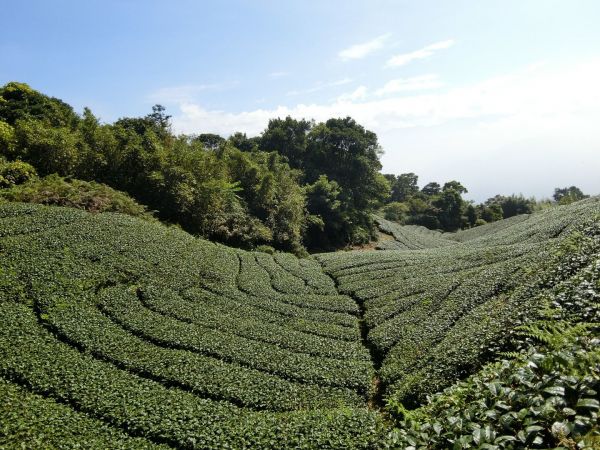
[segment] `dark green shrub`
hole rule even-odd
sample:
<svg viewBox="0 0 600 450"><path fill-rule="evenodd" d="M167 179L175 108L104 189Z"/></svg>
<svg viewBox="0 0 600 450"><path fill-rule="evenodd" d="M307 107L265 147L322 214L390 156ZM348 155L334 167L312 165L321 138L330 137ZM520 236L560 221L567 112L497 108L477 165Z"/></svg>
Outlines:
<svg viewBox="0 0 600 450"><path fill-rule="evenodd" d="M0 160L0 188L7 188L13 186L22 184L37 177L37 174L35 168L29 164L21 161L17 161L7 162L1 159Z"/></svg>

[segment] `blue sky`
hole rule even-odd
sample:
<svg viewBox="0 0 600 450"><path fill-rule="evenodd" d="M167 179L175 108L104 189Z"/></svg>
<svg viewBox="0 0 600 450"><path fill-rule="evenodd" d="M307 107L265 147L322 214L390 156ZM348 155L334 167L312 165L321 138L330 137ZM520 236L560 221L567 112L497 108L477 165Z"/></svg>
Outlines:
<svg viewBox="0 0 600 450"><path fill-rule="evenodd" d="M329 117L350 115L378 134L385 153L383 160L385 173L417 172L421 183L459 179L469 188L471 199L482 200L497 193L549 196L554 187L575 184L590 193L600 193L600 26L600 2L594 0L410 1L373 0L367 1L264 1L168 1L33 1L5 2L0 37L0 84L16 79L68 102L79 111L87 105L105 121L146 114L154 103L164 104L172 115L175 130L188 133L215 132L226 135L239 130L254 135L263 130L270 117L290 115L321 120Z"/></svg>

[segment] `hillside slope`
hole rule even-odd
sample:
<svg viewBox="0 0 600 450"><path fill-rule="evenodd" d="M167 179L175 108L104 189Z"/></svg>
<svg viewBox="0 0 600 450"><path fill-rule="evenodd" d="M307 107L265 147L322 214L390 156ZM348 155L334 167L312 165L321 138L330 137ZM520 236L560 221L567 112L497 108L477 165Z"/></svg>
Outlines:
<svg viewBox="0 0 600 450"><path fill-rule="evenodd" d="M490 353L523 317L536 315L535 294L544 288L537 283L536 268L550 257L562 238L600 212L600 200L596 198L545 212L509 226L478 231L478 235L458 234L448 246L415 250L334 253L303 260L288 254L269 255L238 250L195 238L182 231L118 214L90 214L80 210L24 204L0 204L0 393L11 400L0 408L0 429L0 446L37 448L40 442L55 446L103 447L107 441L128 449L161 446L181 448L381 448L391 426L378 410L384 396L415 405L427 395L478 369Z"/></svg>
<svg viewBox="0 0 600 450"><path fill-rule="evenodd" d="M600 211L600 199L596 197L536 214L517 217L454 234L427 233L415 227L402 227L386 221L379 222L397 237L388 248L404 248L398 251L322 254L316 256L326 271L335 279L341 293L353 296L363 309L368 342L376 355L385 397L392 394L405 404L414 405L424 401L426 395L436 392L479 368L490 352L508 338L507 332L527 317L534 315L539 307L534 297L544 288L537 285L538 269L548 260L564 237L587 221L593 220Z"/></svg>

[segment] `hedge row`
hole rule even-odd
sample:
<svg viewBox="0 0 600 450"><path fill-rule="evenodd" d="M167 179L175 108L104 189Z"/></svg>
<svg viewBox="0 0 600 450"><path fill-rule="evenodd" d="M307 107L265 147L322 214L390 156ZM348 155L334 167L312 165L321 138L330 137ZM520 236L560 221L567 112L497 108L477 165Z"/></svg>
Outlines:
<svg viewBox="0 0 600 450"><path fill-rule="evenodd" d="M474 371L510 329L514 328L524 316L534 314L539 307L532 300L543 287L538 282L538 269L567 236L600 211L600 201L596 198L512 222L504 227L490 227L489 232L463 237L452 245L436 248L396 251L324 254L316 256L327 272L336 279L341 292L354 296L363 306L369 341L383 360L379 375L387 392L395 392L403 401L415 405L431 394ZM591 297L582 291L578 297L590 307ZM426 239L448 239L450 235L425 235ZM588 316L595 313L590 308Z"/></svg>
<svg viewBox="0 0 600 450"><path fill-rule="evenodd" d="M202 288L195 287L182 291L181 297L200 308L220 314L224 321L231 316L237 318L249 318L266 323L271 323L287 327L288 329L338 340L349 341L357 341L361 338L357 321L350 327L335 323L329 313L318 314L313 311L276 303L261 302L258 298L245 296L241 293L235 297L229 293L220 295Z"/></svg>
<svg viewBox="0 0 600 450"><path fill-rule="evenodd" d="M321 295L307 294L301 295L283 294L273 289L271 282L271 278L266 270L258 264L254 254L245 252L240 252L240 272L238 278L238 285L240 290L252 296L271 299L308 309L312 309L350 314L358 314L358 308L354 301L350 298L345 296L335 295Z"/></svg>
<svg viewBox="0 0 600 450"><path fill-rule="evenodd" d="M307 284L304 280L285 270L284 270L282 266L276 263L273 256L263 253L255 253L254 256L257 264L267 272L270 278L270 283L274 290L281 293L297 295L302 294L308 294L319 295L320 293ZM322 272L320 276L325 276ZM338 293L333 293L330 295L335 295Z"/></svg>
<svg viewBox="0 0 600 450"><path fill-rule="evenodd" d="M73 299L67 303L58 304L51 301L46 305L40 303L37 308L43 319L59 336L73 345L129 371L170 386L176 386L204 397L229 401L237 405L254 409L280 411L338 406L360 406L364 400L355 392L348 389L324 387L316 385L295 383L267 373L187 351L158 347L125 331L102 314L88 302Z"/></svg>
<svg viewBox="0 0 600 450"><path fill-rule="evenodd" d="M319 264L312 259L299 259L288 253L276 253L273 257L275 263L291 274L303 280L306 285L312 288L315 293L322 294L338 294L334 282L328 276L323 273Z"/></svg>
<svg viewBox="0 0 600 450"><path fill-rule="evenodd" d="M295 352L337 359L352 359L369 360L370 356L365 347L357 340L351 342L328 338L300 332L285 326L276 325L263 321L237 315L228 315L224 317L222 312L206 307L206 305L188 301L174 291L162 289L155 286L149 286L138 289L140 299L145 306L158 313L184 322L191 323L199 327L203 327L233 334L242 337L275 345Z"/></svg>
<svg viewBox="0 0 600 450"><path fill-rule="evenodd" d="M386 250L410 250L445 247L455 245L456 242L444 238L442 233L436 232L420 226L403 226L375 215L374 220L381 231L394 237L394 241L386 241L378 245L378 248Z"/></svg>

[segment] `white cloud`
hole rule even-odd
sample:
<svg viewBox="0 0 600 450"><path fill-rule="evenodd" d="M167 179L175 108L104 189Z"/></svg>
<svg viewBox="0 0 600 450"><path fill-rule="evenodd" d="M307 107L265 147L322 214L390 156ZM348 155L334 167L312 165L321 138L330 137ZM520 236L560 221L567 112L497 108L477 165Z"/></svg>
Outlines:
<svg viewBox="0 0 600 450"><path fill-rule="evenodd" d="M191 102L181 102L182 113L174 118L175 127L183 132L218 131L226 134L233 131L242 131L250 133L258 133L267 125L268 118L285 115L323 120L330 117L350 115L376 131L384 131L411 127L439 125L453 120L501 117L535 117L574 114L581 110L598 112L600 108L599 88L596 81L600 74L600 58L563 69L549 70L547 65L530 67L510 74L489 79L475 84L449 89L445 92L380 98L364 102L352 102L336 100L330 103L318 104L297 104L293 106L282 105L268 110L259 110L234 113L206 110L199 105ZM367 90L360 87L355 99L362 99ZM218 129L207 129L213 123Z"/></svg>
<svg viewBox="0 0 600 450"><path fill-rule="evenodd" d="M384 96L401 92L434 89L443 86L443 83L440 81L438 76L434 74L428 74L414 77L394 79L389 81L381 88L375 91L375 95L380 96Z"/></svg>
<svg viewBox="0 0 600 450"><path fill-rule="evenodd" d="M427 46L412 52L396 55L390 58L386 63L386 67L395 67L405 65L414 60L429 58L432 55L438 50L446 49L454 45L455 41L451 39L449 40L441 41Z"/></svg>
<svg viewBox="0 0 600 450"><path fill-rule="evenodd" d="M235 82L230 82L207 84L191 84L166 87L161 88L153 92L147 96L147 99L152 102L165 103L181 103L194 101L199 94L205 91L221 90L230 89L238 85L240 82L234 81Z"/></svg>
<svg viewBox="0 0 600 450"><path fill-rule="evenodd" d="M388 33L379 36L369 41L351 46L339 52L338 56L341 60L346 61L350 60L361 59L378 50L382 48L391 35L392 34Z"/></svg>
<svg viewBox="0 0 600 450"><path fill-rule="evenodd" d="M352 78L346 77L341 79L340 79L330 83L326 85L326 87L335 86L339 86L351 83L353 80Z"/></svg>

